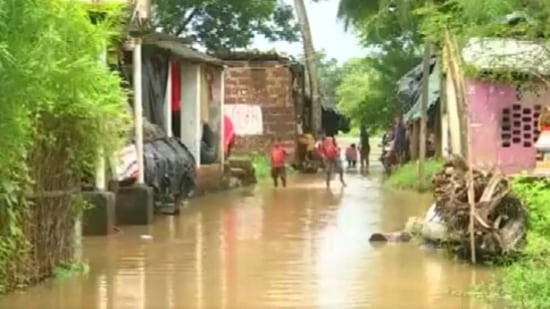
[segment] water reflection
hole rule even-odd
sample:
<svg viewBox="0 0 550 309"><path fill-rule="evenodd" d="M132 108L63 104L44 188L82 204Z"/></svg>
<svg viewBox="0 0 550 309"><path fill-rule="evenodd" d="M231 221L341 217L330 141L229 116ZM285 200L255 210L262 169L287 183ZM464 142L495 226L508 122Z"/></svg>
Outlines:
<svg viewBox="0 0 550 309"><path fill-rule="evenodd" d="M86 277L48 283L24 292L12 294L0 300L1 308L99 308L103 309L140 308L427 308L481 308L469 298L452 296L450 291L464 291L469 285L486 277L486 272L449 261L432 251L423 250L413 243L375 246L368 243L369 234L376 231L391 231L401 228L407 217L421 212L429 206L429 196L381 190L376 184L357 175L348 178L349 186L342 190L336 186L330 192L324 189L322 179L308 176L285 189L257 188L247 197L239 192L209 196L192 201L192 210L177 217L159 217L151 227L125 227L120 234L106 238L89 238L84 241L84 256L90 262L91 271ZM144 234L152 235L152 240L140 238Z"/></svg>

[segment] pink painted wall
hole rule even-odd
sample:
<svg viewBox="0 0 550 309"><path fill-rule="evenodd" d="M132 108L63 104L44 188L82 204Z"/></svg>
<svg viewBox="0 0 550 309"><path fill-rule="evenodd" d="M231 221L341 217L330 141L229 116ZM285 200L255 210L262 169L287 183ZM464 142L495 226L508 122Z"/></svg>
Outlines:
<svg viewBox="0 0 550 309"><path fill-rule="evenodd" d="M497 166L506 174L512 174L535 168L535 159L536 153L534 146L537 136L536 125L540 109L544 106L550 106L550 90L542 87L537 94L516 91L515 86L472 80L468 80L467 85L467 93L468 111L470 118L470 136L472 160L476 167L487 169Z"/></svg>

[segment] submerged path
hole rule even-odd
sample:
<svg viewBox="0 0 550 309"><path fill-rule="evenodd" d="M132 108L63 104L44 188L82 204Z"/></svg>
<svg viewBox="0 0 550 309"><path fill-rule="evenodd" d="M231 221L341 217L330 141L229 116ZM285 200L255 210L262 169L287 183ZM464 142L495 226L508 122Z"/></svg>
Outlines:
<svg viewBox="0 0 550 309"><path fill-rule="evenodd" d="M487 275L481 271L449 261L436 252L422 249L416 243L372 245L367 241L372 232L399 230L409 216L421 213L429 207L430 197L413 193L391 191L381 188L378 180L355 174L347 174L348 186L341 191L337 181L331 191L325 190L321 176L295 176L286 189L274 189L267 185L207 196L193 200L185 211L178 217L157 217L154 225L147 227L124 227L119 235L85 239L83 257L90 265L90 272L86 276L48 282L37 287L9 295L0 300L0 308L88 308L92 309L197 308L440 308L482 308L471 299L460 294Z"/></svg>

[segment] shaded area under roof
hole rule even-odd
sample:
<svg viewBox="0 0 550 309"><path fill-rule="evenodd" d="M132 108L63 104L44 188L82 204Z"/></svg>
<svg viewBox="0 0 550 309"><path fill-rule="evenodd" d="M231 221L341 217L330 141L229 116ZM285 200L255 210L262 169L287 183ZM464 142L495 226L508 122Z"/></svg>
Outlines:
<svg viewBox="0 0 550 309"><path fill-rule="evenodd" d="M144 37L143 42L146 45L151 45L164 50L182 59L193 62L213 64L219 66L223 66L224 64L222 60L196 50L189 46L189 43L185 39L161 33L152 33Z"/></svg>

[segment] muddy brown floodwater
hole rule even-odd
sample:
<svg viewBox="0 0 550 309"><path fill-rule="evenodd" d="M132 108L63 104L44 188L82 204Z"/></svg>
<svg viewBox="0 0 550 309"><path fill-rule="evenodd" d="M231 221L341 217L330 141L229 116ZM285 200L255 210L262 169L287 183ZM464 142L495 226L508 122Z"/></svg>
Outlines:
<svg viewBox="0 0 550 309"><path fill-rule="evenodd" d="M430 196L382 189L378 180L356 175L348 175L348 186L342 191L336 181L331 193L324 188L321 175L293 177L288 188L276 190L267 185L194 199L186 210L178 217L157 217L155 223L148 227L123 227L122 232L114 236L85 239L83 257L90 265L90 272L85 276L47 282L39 286L11 294L0 300L0 308L88 308L92 309L199 308L416 308L483 308L480 303L464 294L472 284L481 283L488 275L487 271L451 261L435 251L421 248L416 243L373 245L367 241L372 232L399 230L409 216L421 214L430 206Z"/></svg>

